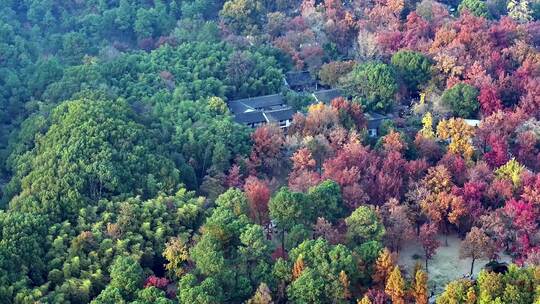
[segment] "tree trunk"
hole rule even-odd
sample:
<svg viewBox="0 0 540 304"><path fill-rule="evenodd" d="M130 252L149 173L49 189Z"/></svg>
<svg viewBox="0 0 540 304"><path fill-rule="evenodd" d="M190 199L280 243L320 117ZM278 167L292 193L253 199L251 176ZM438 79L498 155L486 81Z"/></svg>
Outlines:
<svg viewBox="0 0 540 304"><path fill-rule="evenodd" d="M449 246L448 241L448 237L449 231L448 224L445 223L444 225L445 235L445 246L447 247Z"/></svg>
<svg viewBox="0 0 540 304"><path fill-rule="evenodd" d="M253 262L251 261L250 261L246 264L248 264L248 270L247 268L248 276L250 283L251 284L253 285L254 281L252 275L252 269L254 269L253 265L252 267Z"/></svg>
<svg viewBox="0 0 540 304"><path fill-rule="evenodd" d="M281 238L282 250L285 251L284 247L284 243L285 235L284 237L285 233L285 230L283 229L281 234Z"/></svg>
<svg viewBox="0 0 540 304"><path fill-rule="evenodd" d="M430 273L428 271L428 259L426 256L425 261L426 274Z"/></svg>
<svg viewBox="0 0 540 304"><path fill-rule="evenodd" d="M472 277L474 269L475 258L472 258L472 260L470 272L470 276Z"/></svg>
<svg viewBox="0 0 540 304"><path fill-rule="evenodd" d="M260 210L257 210L258 221L259 225L263 226L262 214Z"/></svg>

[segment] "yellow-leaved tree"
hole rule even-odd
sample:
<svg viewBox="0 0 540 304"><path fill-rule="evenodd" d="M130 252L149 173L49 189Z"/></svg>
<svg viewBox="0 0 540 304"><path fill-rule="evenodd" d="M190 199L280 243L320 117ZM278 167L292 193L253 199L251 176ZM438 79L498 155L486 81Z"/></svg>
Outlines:
<svg viewBox="0 0 540 304"><path fill-rule="evenodd" d="M271 296L271 292L268 286L264 282L260 284L253 297L246 302L246 304L272 304L274 303Z"/></svg>
<svg viewBox="0 0 540 304"><path fill-rule="evenodd" d="M373 275L373 279L374 283L381 287L385 286L388 278L395 265L395 260L393 256L390 251L386 247L381 252L379 256L376 261L374 274Z"/></svg>
<svg viewBox="0 0 540 304"><path fill-rule="evenodd" d="M388 279L385 290L386 294L390 297L393 304L405 304L405 290L404 292L405 285L405 281L402 276L401 272L398 266L395 266Z"/></svg>
<svg viewBox="0 0 540 304"><path fill-rule="evenodd" d="M516 189L521 185L521 175L526 168L513 158L504 165L495 170L495 174L497 178L502 179L506 179L511 181Z"/></svg>
<svg viewBox="0 0 540 304"><path fill-rule="evenodd" d="M419 133L425 138L431 139L435 137L435 133L433 127L433 118L431 113L429 112L428 112L423 116L422 121L423 126Z"/></svg>
<svg viewBox="0 0 540 304"><path fill-rule="evenodd" d="M173 237L167 242L163 253L163 257L167 260L165 267L171 277L180 278L186 273L185 265L189 258L189 252L187 247L186 242L179 238Z"/></svg>
<svg viewBox="0 0 540 304"><path fill-rule="evenodd" d="M428 280L428 276L427 273L420 269L418 269L415 274L414 288L414 292L413 293L416 303L417 304L428 304L428 288L427 284Z"/></svg>
<svg viewBox="0 0 540 304"><path fill-rule="evenodd" d="M474 134L474 130L473 127L469 126L464 119L458 118L451 118L440 121L437 127L437 137L442 140L449 140L449 144L448 148L450 152L462 155L466 160L470 160L474 153L474 149L471 143L471 139Z"/></svg>
<svg viewBox="0 0 540 304"><path fill-rule="evenodd" d="M350 287L350 282L348 277L346 273L342 270L339 275L339 279L343 289L343 298L346 299L350 299L352 295L351 296Z"/></svg>
<svg viewBox="0 0 540 304"><path fill-rule="evenodd" d="M366 294L363 298L357 301L357 304L372 304L372 302L368 297Z"/></svg>

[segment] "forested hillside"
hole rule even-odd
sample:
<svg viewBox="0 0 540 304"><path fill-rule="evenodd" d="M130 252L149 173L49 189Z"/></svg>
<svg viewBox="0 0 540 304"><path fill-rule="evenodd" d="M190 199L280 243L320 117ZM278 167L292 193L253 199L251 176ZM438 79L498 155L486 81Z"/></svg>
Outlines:
<svg viewBox="0 0 540 304"><path fill-rule="evenodd" d="M186 304L355 303L361 304L540 303L540 0L152 0L1 0L0 5L0 303Z"/></svg>

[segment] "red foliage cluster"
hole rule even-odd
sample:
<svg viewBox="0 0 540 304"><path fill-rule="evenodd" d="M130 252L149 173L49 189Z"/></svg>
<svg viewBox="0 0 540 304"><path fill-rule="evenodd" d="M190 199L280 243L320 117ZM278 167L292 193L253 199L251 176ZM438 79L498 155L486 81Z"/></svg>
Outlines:
<svg viewBox="0 0 540 304"><path fill-rule="evenodd" d="M163 278L155 276L156 275L151 275L145 280L144 284L144 288L147 288L153 286L159 289L165 290L169 284L170 283L168 279L163 277Z"/></svg>
<svg viewBox="0 0 540 304"><path fill-rule="evenodd" d="M465 83L477 88L481 122L471 140L476 150L472 159L464 159L461 155L446 152L445 144L436 139L414 134L397 124L399 131L391 130L375 144L361 137L366 121L360 104L342 98L334 99L330 105L313 105L306 115L297 114L285 140L284 135L268 127L259 128L253 135L254 146L249 162L252 175L269 175L286 154L290 156L290 169L286 182L293 191L304 191L326 179L336 181L341 188L344 203L351 210L365 204L376 205L389 233L384 242L395 250L399 249L400 231L414 227L428 259L438 247L437 233L455 231L464 237L475 226L475 236L488 236L498 250L507 250L520 262L540 256L540 239L536 233L540 209L540 152L540 58L533 46L540 42L538 23L519 23L505 16L491 21L463 11L458 17L450 16L446 7L435 1L423 1L414 6L403 0L355 1L343 6L343 1L329 0L322 1L304 0L298 17L270 13L268 28L272 43L290 55L298 69L317 70L324 58L335 58L333 52L350 55L353 50L362 58L386 61L397 51L406 49L422 53L433 62L433 80L430 84L443 90L457 83ZM347 74L355 63L338 61L325 65L321 74L328 83L337 84L344 79L336 72L342 68ZM518 182L494 172L513 158L526 168ZM335 229L321 218L316 227L318 235L333 235ZM262 200L253 195L263 190L250 190L249 201L256 206L256 201L267 201L265 191ZM239 185L236 170L231 169L229 186Z"/></svg>
<svg viewBox="0 0 540 304"><path fill-rule="evenodd" d="M437 248L440 246L440 242L437 240L437 236L438 230L436 225L432 223L428 223L421 226L419 236L420 241L423 248L426 259L431 259L435 253Z"/></svg>
<svg viewBox="0 0 540 304"><path fill-rule="evenodd" d="M350 118L354 123L356 128L361 129L366 127L367 123L365 118L363 112L362 108L360 104L351 102L342 97L340 97L331 101L331 106L337 110L339 114L340 120L343 125Z"/></svg>
<svg viewBox="0 0 540 304"><path fill-rule="evenodd" d="M505 164L509 159L508 151L508 147L506 141L504 138L489 136L488 143L492 150L484 154L484 158L489 165L493 168L499 167Z"/></svg>
<svg viewBox="0 0 540 304"><path fill-rule="evenodd" d="M282 151L285 140L283 132L278 126L272 125L265 125L257 129L252 135L253 145L248 165L249 165L251 172L261 171L265 173L270 173L279 167L282 159Z"/></svg>
<svg viewBox="0 0 540 304"><path fill-rule="evenodd" d="M337 152L335 156L326 160L323 165L324 171L323 178L334 180L342 187L343 195L345 201L352 210L362 204L369 203L379 205L385 202L390 198L395 197L401 197L403 190L403 178L405 175L405 166L406 162L398 152L388 153L387 157L383 157L356 142L350 142Z"/></svg>
<svg viewBox="0 0 540 304"><path fill-rule="evenodd" d="M256 222L262 225L268 223L268 203L270 199L271 193L270 189L267 182L259 179L253 176L247 178L244 186L244 190L250 206L251 216Z"/></svg>
<svg viewBox="0 0 540 304"><path fill-rule="evenodd" d="M295 152L291 158L293 165L293 169L289 176L289 186L292 190L297 191L301 191L305 192L311 187L317 185L320 181L320 174L315 171L316 167L316 161L313 159L312 154L307 148L301 148Z"/></svg>

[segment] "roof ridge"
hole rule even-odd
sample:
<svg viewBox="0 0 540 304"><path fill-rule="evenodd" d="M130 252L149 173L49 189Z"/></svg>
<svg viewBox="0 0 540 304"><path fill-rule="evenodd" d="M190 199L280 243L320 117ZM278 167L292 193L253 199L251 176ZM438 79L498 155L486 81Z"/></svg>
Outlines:
<svg viewBox="0 0 540 304"><path fill-rule="evenodd" d="M261 111L264 112L270 112L268 113L274 112L286 110L292 110L293 108L289 106L285 107L279 109L263 110Z"/></svg>
<svg viewBox="0 0 540 304"><path fill-rule="evenodd" d="M239 103L250 109L255 110L256 110L255 108L241 101L238 101L238 103Z"/></svg>
<svg viewBox="0 0 540 304"><path fill-rule="evenodd" d="M266 115L267 114L263 111L261 111L262 115L263 115L267 122L268 124L270 121Z"/></svg>
<svg viewBox="0 0 540 304"><path fill-rule="evenodd" d="M244 100L250 100L260 98L266 97L284 95L281 93L273 93L275 94L259 95L259 96L243 98L232 100L229 102L240 102Z"/></svg>

